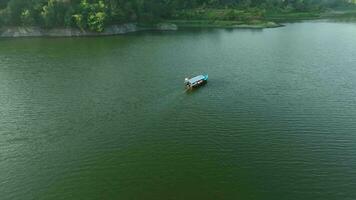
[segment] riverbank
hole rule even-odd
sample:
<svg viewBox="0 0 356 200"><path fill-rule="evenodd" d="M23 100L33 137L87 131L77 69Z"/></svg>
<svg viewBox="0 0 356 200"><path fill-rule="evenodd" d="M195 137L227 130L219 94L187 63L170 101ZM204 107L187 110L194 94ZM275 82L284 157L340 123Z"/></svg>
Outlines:
<svg viewBox="0 0 356 200"><path fill-rule="evenodd" d="M356 19L356 10L350 10L335 11L319 12L260 12L257 10L249 10L245 11L228 9L226 10L210 9L208 10L197 10L185 11L175 16L169 20L165 20L160 23L150 24L144 24L130 23L118 25L112 25L108 26L101 32L97 32L78 29L80 28L59 28L47 29L35 26L30 26L4 27L0 28L0 37L70 37L93 36L104 36L124 34L142 31L152 30L159 31L175 31L181 28L235 28L254 29L275 28L284 26L283 23L294 21L324 19Z"/></svg>
<svg viewBox="0 0 356 200"><path fill-rule="evenodd" d="M144 26L133 23L127 23L129 24L115 25L107 26L103 32L96 32L78 29L79 28L60 28L46 29L35 26L31 26L23 27L22 26L16 27L4 27L0 29L0 37L70 37L93 36L104 36L124 34L141 31L151 30L164 31L174 31L179 28L174 24L168 23L161 23L153 25L148 26Z"/></svg>
<svg viewBox="0 0 356 200"><path fill-rule="evenodd" d="M356 16L356 11L355 9L352 9L348 10L329 10L322 12L266 12L265 17L266 20L273 21L277 23L282 23L294 21L312 20L323 19L327 19L348 18L355 18Z"/></svg>
<svg viewBox="0 0 356 200"><path fill-rule="evenodd" d="M283 24L272 22L274 21L263 21L257 20L246 23L247 22L234 21L230 21L210 20L171 20L167 21L167 22L176 24L178 27L183 28L239 28L254 29L275 28L284 26Z"/></svg>
<svg viewBox="0 0 356 200"><path fill-rule="evenodd" d="M168 20L168 22L177 24L180 27L203 27L226 28L253 28L251 29L275 28L283 25L270 20L265 19L264 14L265 11L256 8L244 9L243 10L239 9L200 9L194 9L184 10L177 13L172 17L172 20Z"/></svg>
<svg viewBox="0 0 356 200"><path fill-rule="evenodd" d="M177 13L172 20L166 20L166 22L175 24L179 27L196 28L204 28L208 27L215 28L245 28L254 29L275 28L284 26L283 23L296 21L322 19L345 18L356 17L356 9L337 11L333 10L306 12L300 12L281 10L276 11L255 9L237 10L239 9L196 9L194 10L187 10Z"/></svg>
<svg viewBox="0 0 356 200"><path fill-rule="evenodd" d="M199 27L204 28L246 28L253 29L274 28L284 26L277 23L272 22L268 22L256 21L252 23L248 24L241 23L234 21L220 21L198 20L168 20L163 23L152 25L139 25L135 23L124 24L120 25L112 25L107 27L101 32L95 32L86 30L82 30L77 28L59 28L47 29L36 26L24 26L6 27L0 28L0 37L6 38L27 37L73 37L96 36L105 36L125 34L142 31L175 31L179 28L195 28Z"/></svg>
<svg viewBox="0 0 356 200"><path fill-rule="evenodd" d="M194 28L198 27L205 28L246 28L253 29L274 28L279 27L284 25L272 22L254 21L248 24L234 21L220 21L198 20L168 20L163 23L156 24L152 25L145 25L133 23L124 24L120 25L112 25L107 27L101 32L95 32L86 30L82 30L77 28L59 28L47 29L36 26L26 26L4 27L0 28L0 37L5 38L30 37L73 37L96 36L105 36L125 34L142 31L175 31L179 28Z"/></svg>

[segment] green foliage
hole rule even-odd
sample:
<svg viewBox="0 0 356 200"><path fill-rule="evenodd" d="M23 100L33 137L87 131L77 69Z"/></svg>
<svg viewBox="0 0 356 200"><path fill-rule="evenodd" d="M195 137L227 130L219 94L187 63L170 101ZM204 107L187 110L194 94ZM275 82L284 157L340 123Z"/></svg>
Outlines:
<svg viewBox="0 0 356 200"><path fill-rule="evenodd" d="M248 9L241 10L235 9L200 9L186 10L176 13L178 14L173 17L177 19L196 20L206 20L227 21L241 21L258 20L263 18L264 16L265 11L262 9L256 9L250 8Z"/></svg>
<svg viewBox="0 0 356 200"><path fill-rule="evenodd" d="M9 18L7 17L5 12L7 11L4 9L2 10L0 10L0 27L6 24L6 21L5 20Z"/></svg>
<svg viewBox="0 0 356 200"><path fill-rule="evenodd" d="M68 16L68 14L72 14L73 11L71 6L68 2L64 1L52 0L47 0L45 4L42 4L38 5L40 14L40 20L39 20L45 27L49 28L58 26L62 26L66 25L71 24L71 16Z"/></svg>
<svg viewBox="0 0 356 200"><path fill-rule="evenodd" d="M86 0L82 0L79 5L78 13L74 14L73 16L75 23L79 28L83 30L87 28L88 28L93 31L99 32L103 31L105 26L107 17L106 13L109 11L107 11L107 7L104 2L105 1L99 1L96 3L90 3Z"/></svg>
<svg viewBox="0 0 356 200"><path fill-rule="evenodd" d="M69 27L74 26L75 22L74 23L74 18L73 16L75 11L74 10L72 7L69 7L68 11L67 9L64 15L64 26Z"/></svg>
<svg viewBox="0 0 356 200"><path fill-rule="evenodd" d="M177 19L225 20L241 21L246 20L259 20L265 17L267 12L268 14L299 13L305 13L318 12L330 8L335 8L348 7L355 4L356 0L253 0L0 0L0 25L37 25L49 28L63 26L73 26L85 30L90 30L99 32L104 30L105 25L129 22L155 22L164 19Z"/></svg>
<svg viewBox="0 0 356 200"><path fill-rule="evenodd" d="M73 14L74 21L76 26L82 30L84 30L86 27L86 21L85 23L83 15L79 14L75 14L74 16Z"/></svg>
<svg viewBox="0 0 356 200"><path fill-rule="evenodd" d="M47 4L42 7L41 15L43 19L45 27L51 27L55 24L56 14L55 5L53 4L55 4L54 0L49 0Z"/></svg>
<svg viewBox="0 0 356 200"><path fill-rule="evenodd" d="M9 19L7 20L9 24L21 24L21 17L22 11L26 8L27 4L26 1L18 0L12 0L8 2L7 11L7 16L5 16Z"/></svg>
<svg viewBox="0 0 356 200"><path fill-rule="evenodd" d="M94 31L101 32L104 30L105 21L106 17L106 14L103 12L98 12L94 13L91 13L89 16L88 21L88 25L90 29L90 30Z"/></svg>
<svg viewBox="0 0 356 200"><path fill-rule="evenodd" d="M35 21L30 10L28 9L24 9L21 14L21 20L22 24L26 26L33 25Z"/></svg>

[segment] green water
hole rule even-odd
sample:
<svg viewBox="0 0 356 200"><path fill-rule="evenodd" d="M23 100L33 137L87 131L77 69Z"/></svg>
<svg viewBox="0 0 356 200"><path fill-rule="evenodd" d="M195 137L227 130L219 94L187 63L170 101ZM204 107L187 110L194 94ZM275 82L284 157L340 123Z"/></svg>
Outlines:
<svg viewBox="0 0 356 200"><path fill-rule="evenodd" d="M260 31L212 29L204 30L183 30L176 32L149 32L118 36L94 38L56 38L0 39L0 199L86 199L142 199L146 200L171 199L213 200L220 199L267 200L355 200L356 194L356 23L320 22L291 23L285 27ZM190 93L185 93L183 83L185 76L208 73L210 78L208 85Z"/></svg>

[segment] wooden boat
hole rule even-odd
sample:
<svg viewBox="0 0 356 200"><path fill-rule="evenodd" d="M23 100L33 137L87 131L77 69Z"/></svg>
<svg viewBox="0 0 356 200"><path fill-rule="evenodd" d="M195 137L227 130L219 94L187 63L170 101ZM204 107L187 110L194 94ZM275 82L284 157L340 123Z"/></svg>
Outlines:
<svg viewBox="0 0 356 200"><path fill-rule="evenodd" d="M208 79L208 75L199 75L197 76L196 76L192 78L186 78L184 84L185 82L185 84L188 89L192 89L200 86L206 84Z"/></svg>

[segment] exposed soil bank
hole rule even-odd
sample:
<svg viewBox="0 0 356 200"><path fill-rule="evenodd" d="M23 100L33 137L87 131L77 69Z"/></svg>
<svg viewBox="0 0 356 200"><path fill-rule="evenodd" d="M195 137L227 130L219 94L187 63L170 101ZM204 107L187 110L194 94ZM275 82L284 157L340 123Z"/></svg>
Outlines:
<svg viewBox="0 0 356 200"><path fill-rule="evenodd" d="M46 29L38 27L5 27L0 29L0 37L70 37L91 36L103 36L124 34L146 30L172 31L179 29L175 24L163 23L152 26L147 27L143 27L136 25L138 24L130 23L129 24L115 25L108 26L103 32L95 32L83 30L76 28L60 28Z"/></svg>

